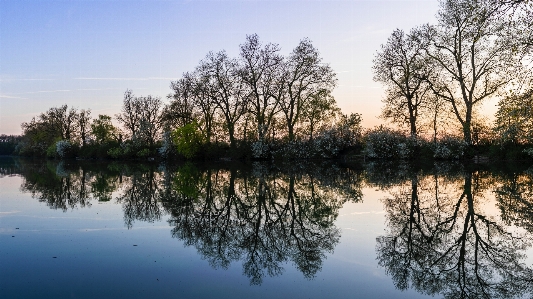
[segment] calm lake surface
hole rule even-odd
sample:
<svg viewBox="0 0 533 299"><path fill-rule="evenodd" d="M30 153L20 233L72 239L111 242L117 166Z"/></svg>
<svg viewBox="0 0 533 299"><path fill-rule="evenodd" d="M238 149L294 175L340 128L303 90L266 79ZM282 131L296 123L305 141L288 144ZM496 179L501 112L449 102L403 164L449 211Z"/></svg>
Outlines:
<svg viewBox="0 0 533 299"><path fill-rule="evenodd" d="M401 164L372 163L349 166L330 162L310 163L298 162L283 165L226 163L167 165L85 161L48 161L0 158L0 298L430 298L530 298L533 287L533 167L496 167L440 163L422 168Z"/></svg>

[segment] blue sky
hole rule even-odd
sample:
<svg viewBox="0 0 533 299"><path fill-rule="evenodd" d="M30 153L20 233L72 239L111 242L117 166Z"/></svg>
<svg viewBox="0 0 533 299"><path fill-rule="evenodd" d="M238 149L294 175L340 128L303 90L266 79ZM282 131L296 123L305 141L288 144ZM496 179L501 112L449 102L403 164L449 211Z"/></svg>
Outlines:
<svg viewBox="0 0 533 299"><path fill-rule="evenodd" d="M357 112L362 114L364 126L372 126L381 122L379 115L383 90L380 84L372 82L372 57L396 27L409 31L412 27L426 23L434 23L438 4L437 0L386 1L382 0L366 1L349 0L343 1L260 1L256 0L240 1L223 0L215 1L139 1L135 0L107 1L23 1L0 1L0 134L21 134L20 125L48 108L65 104L79 108L91 108L95 117L99 114L114 115L120 111L124 91L129 88L137 95L150 95L165 97L170 93L170 81L179 78L183 72L191 71L209 51L225 50L235 58L238 54L239 44L243 43L247 34L257 33L263 43L272 42L280 45L284 54L288 54L302 38L309 37L324 59L338 74L338 86L333 94L344 113Z"/></svg>

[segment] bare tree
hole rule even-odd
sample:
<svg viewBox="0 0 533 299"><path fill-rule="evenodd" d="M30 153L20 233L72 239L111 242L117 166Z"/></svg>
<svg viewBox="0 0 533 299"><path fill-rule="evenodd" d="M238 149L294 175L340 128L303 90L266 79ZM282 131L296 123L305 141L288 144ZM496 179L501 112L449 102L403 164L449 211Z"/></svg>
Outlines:
<svg viewBox="0 0 533 299"><path fill-rule="evenodd" d="M191 122L194 118L194 78L189 73L185 73L182 78L171 82L170 88L174 91L166 97L172 101L163 109L162 117L164 124L165 130L170 130L173 128L183 126Z"/></svg>
<svg viewBox="0 0 533 299"><path fill-rule="evenodd" d="M77 126L79 130L80 137L82 146L85 146L90 128L90 122L91 118L90 117L91 111L90 109L84 110L86 109L83 109L79 111L77 119Z"/></svg>
<svg viewBox="0 0 533 299"><path fill-rule="evenodd" d="M161 126L161 112L162 102L160 97L155 97L148 95L149 96L137 98L140 103L140 110L139 135L140 139L148 143L152 147L155 143L158 136L160 132Z"/></svg>
<svg viewBox="0 0 533 299"><path fill-rule="evenodd" d="M209 84L209 74L202 71L200 67L195 72L189 73L184 73L182 78L171 83L171 87L174 92L167 97L173 100L168 107L165 114L175 119L181 119L178 126L182 126L196 120L200 129L205 137L207 142L211 142L214 128L214 123L216 116L217 107L216 102L210 93Z"/></svg>
<svg viewBox="0 0 533 299"><path fill-rule="evenodd" d="M138 126L141 116L138 112L140 110L139 103L136 98L133 94L131 90L127 90L124 94L123 105L121 113L115 116L119 122L123 125L125 129L129 134L132 139L137 134Z"/></svg>
<svg viewBox="0 0 533 299"><path fill-rule="evenodd" d="M504 2L491 0L441 0L437 26L425 26L423 31L428 41L427 54L438 69L430 81L433 92L451 104L454 114L461 124L465 142L472 145L472 117L475 109L483 101L502 92L505 87L521 74L522 68L521 60L526 52L523 41L517 38L518 32L508 16L509 8Z"/></svg>
<svg viewBox="0 0 533 299"><path fill-rule="evenodd" d="M236 143L235 132L237 123L248 110L248 103L244 94L245 90L241 79L237 74L238 62L234 59L229 58L224 50L215 54L210 52L201 63L198 69L207 79L205 88L211 98L216 104L225 119L225 125L228 132L231 148L236 148Z"/></svg>
<svg viewBox="0 0 533 299"><path fill-rule="evenodd" d="M139 141L148 143L152 148L154 144L161 127L161 112L162 102L160 98L149 95L145 97L137 97L133 95L131 90L125 91L122 113L116 115L117 120L129 131L131 140Z"/></svg>
<svg viewBox="0 0 533 299"><path fill-rule="evenodd" d="M429 87L426 81L429 77L431 68L426 58L425 51L426 44L422 41L417 29L413 29L409 34L405 34L402 30L396 29L389 38L386 44L381 46L381 50L377 52L373 62L374 80L383 83L386 87L386 95L383 101L385 105L382 112L382 117L390 119L394 122L400 124L408 124L410 128L410 133L412 137L417 137L418 133L417 122L421 106L424 102L429 91Z"/></svg>
<svg viewBox="0 0 533 299"><path fill-rule="evenodd" d="M279 101L278 93L279 89L277 88L280 67L283 62L283 58L279 53L280 49L278 45L270 43L264 46L259 41L257 34L246 36L246 42L240 46L241 66L239 70L239 74L246 87L246 93L249 100L250 107L249 111L255 118L257 129L257 139L262 142L267 135L275 115L278 111Z"/></svg>
<svg viewBox="0 0 533 299"><path fill-rule="evenodd" d="M432 132L433 138L433 142L436 144L438 137L439 131L442 131L442 124L446 122L449 118L449 113L446 113L446 110L444 109L446 102L441 98L432 93L427 97L427 103L424 108L425 112L424 114L425 118L428 122Z"/></svg>
<svg viewBox="0 0 533 299"><path fill-rule="evenodd" d="M289 140L295 140L295 127L301 120L302 114L307 104L313 97L317 93L323 90L332 90L336 84L336 75L328 64L323 63L318 51L308 39L303 39L290 55L286 63L286 67L283 80L286 87L284 95L280 102L280 107L285 119L288 133Z"/></svg>

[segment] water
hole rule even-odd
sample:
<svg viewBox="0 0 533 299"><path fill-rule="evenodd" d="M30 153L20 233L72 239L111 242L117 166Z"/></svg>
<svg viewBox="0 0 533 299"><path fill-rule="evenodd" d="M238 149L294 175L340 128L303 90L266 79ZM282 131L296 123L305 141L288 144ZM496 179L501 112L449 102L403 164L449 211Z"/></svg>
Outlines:
<svg viewBox="0 0 533 299"><path fill-rule="evenodd" d="M530 296L532 290L533 172L525 166L515 169L440 163L423 168L402 164L384 164L348 165L330 163L300 163L281 165L224 163L167 165L96 162L74 162L41 161L7 158L0 161L0 298L381 298L518 298Z"/></svg>

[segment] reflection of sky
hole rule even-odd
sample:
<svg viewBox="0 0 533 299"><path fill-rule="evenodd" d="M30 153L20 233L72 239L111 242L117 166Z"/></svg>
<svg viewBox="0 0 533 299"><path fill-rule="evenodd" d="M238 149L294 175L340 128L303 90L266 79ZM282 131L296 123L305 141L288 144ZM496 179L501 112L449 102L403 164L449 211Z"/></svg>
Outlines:
<svg viewBox="0 0 533 299"><path fill-rule="evenodd" d="M238 45L244 41L246 34L257 33L263 41L279 43L285 55L304 37L309 37L322 55L338 74L338 87L335 92L338 103L345 112L361 112L366 126L374 125L381 106L381 86L372 81L371 63L374 53L396 27L407 31L414 26L427 22L434 22L437 0L387 1L227 1L1 1L0 13L0 133L20 134L20 123L51 107L66 104L80 108L91 108L94 114L116 114L120 109L123 93L128 87L140 96L149 94L164 97L170 92L169 83L186 71L192 70L208 51L227 50L232 57L238 55Z"/></svg>
<svg viewBox="0 0 533 299"><path fill-rule="evenodd" d="M400 292L395 289L390 278L377 264L375 256L376 236L383 234L385 226L380 199L384 194L368 189L363 190L365 197L362 203L348 203L340 210L336 226L341 228L341 241L327 258L313 280L308 280L291 264L284 264L282 276L266 277L261 286L249 286L249 279L242 274L242 264L233 262L228 270L211 268L206 260L202 260L195 247L184 247L182 242L172 237L166 218L154 223L136 222L130 231L124 227L122 207L111 202L100 204L94 200L89 208L79 208L65 212L53 210L27 195L18 192L22 177L0 178L0 212L20 211L16 214L0 217L0 225L4 230L0 232L0 297L7 298L18 296L29 298L151 298L394 298L418 298L423 296L412 290ZM347 227L358 228L350 231Z"/></svg>

